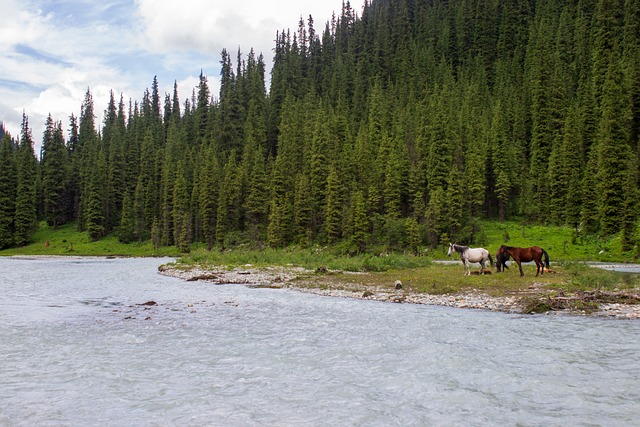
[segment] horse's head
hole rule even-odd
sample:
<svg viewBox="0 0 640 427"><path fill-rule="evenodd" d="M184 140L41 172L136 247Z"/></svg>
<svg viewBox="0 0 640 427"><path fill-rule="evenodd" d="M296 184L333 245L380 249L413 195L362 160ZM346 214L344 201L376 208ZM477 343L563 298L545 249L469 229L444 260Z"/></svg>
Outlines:
<svg viewBox="0 0 640 427"><path fill-rule="evenodd" d="M496 258L497 257L505 252L506 252L507 248L505 245L501 245L496 254Z"/></svg>
<svg viewBox="0 0 640 427"><path fill-rule="evenodd" d="M497 271L499 272L504 271L509 268L508 267L506 263L509 259L510 258L509 254L508 254L504 252L498 252L496 255L496 263Z"/></svg>
<svg viewBox="0 0 640 427"><path fill-rule="evenodd" d="M451 242L449 245L448 256L451 256L455 251L454 246Z"/></svg>

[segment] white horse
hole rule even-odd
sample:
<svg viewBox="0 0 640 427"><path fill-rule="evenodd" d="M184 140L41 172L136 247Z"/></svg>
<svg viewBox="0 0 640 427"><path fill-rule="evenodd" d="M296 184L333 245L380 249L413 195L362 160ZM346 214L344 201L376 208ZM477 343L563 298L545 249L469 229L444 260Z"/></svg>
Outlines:
<svg viewBox="0 0 640 427"><path fill-rule="evenodd" d="M489 252L483 248L472 248L465 246L450 243L448 254L450 256L455 252L459 253L464 267L464 271L466 275L471 275L471 269L469 263L479 263L481 266L480 274L484 274L485 263L488 258L493 269L493 260Z"/></svg>

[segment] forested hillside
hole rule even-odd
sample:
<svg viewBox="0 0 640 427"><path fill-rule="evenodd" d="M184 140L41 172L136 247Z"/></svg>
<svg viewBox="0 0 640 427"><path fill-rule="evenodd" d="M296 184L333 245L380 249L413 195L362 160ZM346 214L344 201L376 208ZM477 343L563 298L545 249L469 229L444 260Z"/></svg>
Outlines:
<svg viewBox="0 0 640 427"><path fill-rule="evenodd" d="M212 248L244 244L281 247L293 244L341 244L349 252L365 251L371 245L412 249L449 240L473 243L479 218L513 219L543 224L568 224L580 233L608 235L621 232L626 250L636 243L640 147L640 0L384 0L368 2L358 12L347 2L329 22L317 29L313 18L301 19L295 29L277 32L274 63L267 91L263 56L223 51L220 94L210 94L207 77L201 74L199 86L181 99L178 86L172 94L159 95L157 79L139 101L119 99L113 93L102 124L95 123L93 99L87 90L80 117L71 117L65 137L62 123L48 119L39 160L35 155L27 116L16 142L6 135L0 148L0 248L27 243L39 218L55 226L74 220L96 240L113 232L124 242L152 239L156 245L176 245L186 252L196 240Z"/></svg>

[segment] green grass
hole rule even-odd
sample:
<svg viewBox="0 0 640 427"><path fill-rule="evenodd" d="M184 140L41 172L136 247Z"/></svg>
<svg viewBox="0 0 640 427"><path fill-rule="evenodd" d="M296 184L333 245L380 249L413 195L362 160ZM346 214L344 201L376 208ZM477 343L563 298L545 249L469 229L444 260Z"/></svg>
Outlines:
<svg viewBox="0 0 640 427"><path fill-rule="evenodd" d="M194 245L191 253L183 257L184 263L237 266L248 264L259 266L272 265L293 265L313 269L324 267L330 269L350 271L384 271L392 269L406 269L427 266L430 259L459 259L447 256L448 247L442 245L420 257L399 253L381 255L382 249L355 256L345 256L338 247L323 247L251 250L239 248L231 251L206 251L199 245ZM569 227L525 225L517 221L487 221L479 221L479 231L476 235L478 243L473 245L486 247L494 255L501 244L525 247L535 245L543 247L548 253L552 262L563 262L572 261L637 262L638 248L629 252L622 252L619 236L603 239L594 236L580 237ZM76 225L72 223L53 229L42 222L34 237L34 242L28 246L0 251L0 255L77 255L110 256L181 256L176 247L161 247L156 251L150 241L122 245L113 234L98 241L91 241L86 232L78 232Z"/></svg>
<svg viewBox="0 0 640 427"><path fill-rule="evenodd" d="M216 251L196 250L180 259L180 263L207 265L223 265L231 268L239 266L251 265L261 267L272 265L291 266L301 267L312 270L322 267L332 270L357 271L383 271L394 269L414 268L428 265L432 262L427 257L417 257L401 254L392 254L380 256L365 254L350 257L338 254L330 248L321 247L301 248L250 250L240 249L222 252Z"/></svg>
<svg viewBox="0 0 640 427"><path fill-rule="evenodd" d="M87 233L77 231L77 225L72 223L53 229L42 222L35 235L32 243L24 247L7 249L0 251L0 255L4 256L19 255L60 255L95 256L178 256L179 254L175 247L161 248L156 252L150 241L140 243L124 244L118 241L115 235L108 236L98 241L91 241Z"/></svg>
<svg viewBox="0 0 640 427"><path fill-rule="evenodd" d="M549 254L551 261L592 261L615 262L638 262L639 248L623 253L619 234L606 238L599 238L595 236L580 236L570 227L530 225L525 225L521 222L515 221L507 221L503 222L483 220L479 222L480 232L475 236L479 243L472 245L486 247L493 256L501 244L519 247L539 246L545 249ZM446 248L442 246L435 251L432 251L429 255L437 259L446 259Z"/></svg>
<svg viewBox="0 0 640 427"><path fill-rule="evenodd" d="M543 295L573 294L577 292L598 290L612 292L632 290L640 288L640 275L619 273L590 267L577 263L554 266L554 272L535 277L535 266L523 266L525 277L520 277L517 267L502 273L494 273L487 275L464 275L462 265L438 264L434 263L428 266L406 269L396 269L355 275L343 272L334 272L327 274L309 274L300 278L299 282L303 286L331 288L351 287L361 289L374 288L393 289L396 280L400 280L405 291L433 294L456 294L468 291L479 292L494 296L514 295L519 297L528 296L538 298Z"/></svg>

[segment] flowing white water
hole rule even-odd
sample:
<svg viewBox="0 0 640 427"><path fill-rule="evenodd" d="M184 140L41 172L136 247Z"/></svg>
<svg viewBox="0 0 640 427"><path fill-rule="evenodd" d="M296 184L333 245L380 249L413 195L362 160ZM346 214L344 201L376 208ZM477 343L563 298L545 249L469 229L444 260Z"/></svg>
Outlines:
<svg viewBox="0 0 640 427"><path fill-rule="evenodd" d="M399 426L520 425L524 426L577 425L631 426L640 418L640 322L573 317L521 316L479 311L320 297L286 290L254 289L238 285L217 286L201 282L185 282L157 274L157 265L170 260L144 259L50 258L28 259L0 258L0 426L255 426ZM140 305L151 300L159 305Z"/></svg>

